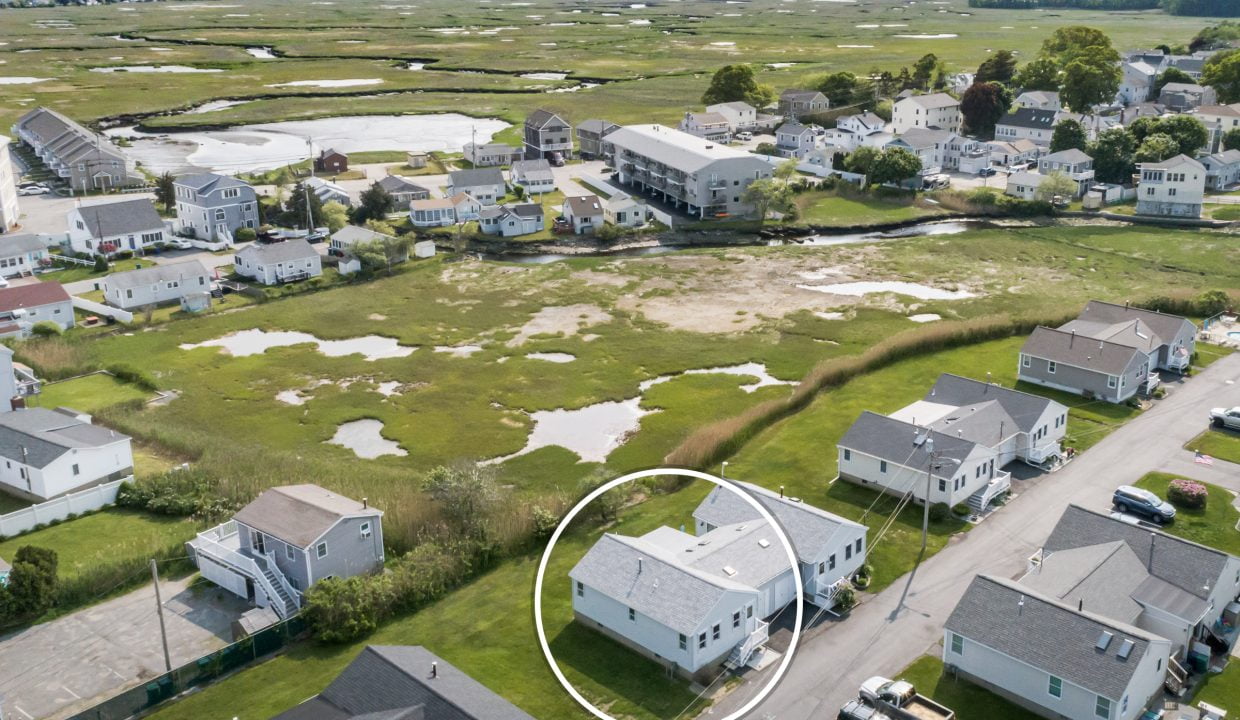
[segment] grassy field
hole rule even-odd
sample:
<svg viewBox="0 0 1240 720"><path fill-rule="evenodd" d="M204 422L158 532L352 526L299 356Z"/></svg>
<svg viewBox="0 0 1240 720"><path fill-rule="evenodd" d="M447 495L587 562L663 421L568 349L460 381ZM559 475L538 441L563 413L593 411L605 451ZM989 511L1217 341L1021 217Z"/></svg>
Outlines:
<svg viewBox="0 0 1240 720"><path fill-rule="evenodd" d="M1217 360L1233 353L1234 349L1222 346L1199 342L1196 346L1196 351L1197 357L1193 363L1198 367L1207 367Z"/></svg>
<svg viewBox="0 0 1240 720"><path fill-rule="evenodd" d="M66 406L89 413L94 413L109 407L128 402L148 399L152 394L141 390L130 384L122 382L107 374L94 374L65 381L45 384L40 394L34 398L33 404L48 408Z"/></svg>
<svg viewBox="0 0 1240 720"><path fill-rule="evenodd" d="M956 679L945 673L943 662L937 656L924 656L913 663L896 676L913 684L917 691L954 711L958 720L990 720L997 717L1006 720L1037 720L1038 716L980 687L961 679Z"/></svg>
<svg viewBox="0 0 1240 720"><path fill-rule="evenodd" d="M1208 499L1205 509L1192 509L1177 505L1177 514L1174 522L1163 529L1170 534L1235 555L1240 555L1240 530L1236 530L1240 514L1233 505L1236 496L1224 488L1205 483L1208 491ZM1155 493L1160 497L1168 498L1167 490L1171 482L1180 476L1156 472L1145 475L1136 485Z"/></svg>
<svg viewBox="0 0 1240 720"><path fill-rule="evenodd" d="M1220 708L1231 708L1240 707L1240 663L1230 662L1222 673L1216 675L1207 673L1193 698L1195 702L1205 702Z"/></svg>
<svg viewBox="0 0 1240 720"><path fill-rule="evenodd" d="M795 197L800 214L797 222L802 224L852 227L900 222L932 217L943 213L942 209L929 205L916 204L911 198L882 199L868 196L848 197L825 191L804 193Z"/></svg>
<svg viewBox="0 0 1240 720"><path fill-rule="evenodd" d="M72 264L44 275L43 280L53 280L63 284L90 279L101 279L107 274L126 271L150 266L151 262L141 258L112 261L106 273L95 273L93 266Z"/></svg>
<svg viewBox="0 0 1240 720"><path fill-rule="evenodd" d="M1188 443L1185 447L1190 450L1196 451L1216 458L1234 463L1240 463L1240 433L1228 429L1211 427Z"/></svg>

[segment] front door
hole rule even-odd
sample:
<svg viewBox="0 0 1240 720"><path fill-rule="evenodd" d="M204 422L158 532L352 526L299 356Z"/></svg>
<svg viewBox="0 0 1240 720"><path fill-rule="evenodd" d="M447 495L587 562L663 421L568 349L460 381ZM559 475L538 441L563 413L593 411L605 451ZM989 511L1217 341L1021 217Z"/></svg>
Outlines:
<svg viewBox="0 0 1240 720"><path fill-rule="evenodd" d="M256 531L252 531L252 547L255 552L262 555L266 555L265 544L265 536L261 533Z"/></svg>

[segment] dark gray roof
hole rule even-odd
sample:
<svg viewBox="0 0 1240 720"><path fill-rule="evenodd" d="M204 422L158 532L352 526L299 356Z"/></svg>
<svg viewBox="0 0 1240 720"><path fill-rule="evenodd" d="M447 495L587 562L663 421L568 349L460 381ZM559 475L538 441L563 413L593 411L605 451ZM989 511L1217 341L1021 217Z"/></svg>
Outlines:
<svg viewBox="0 0 1240 720"><path fill-rule="evenodd" d="M260 265L282 262L294 261L317 256L317 251L305 239L296 239L267 244L254 243L244 248L237 253L238 256L253 256L255 262Z"/></svg>
<svg viewBox="0 0 1240 720"><path fill-rule="evenodd" d="M1034 129L1052 129L1056 123L1057 114L1055 110L1023 107L1006 114L998 121L996 125L1020 127Z"/></svg>
<svg viewBox="0 0 1240 720"><path fill-rule="evenodd" d="M1043 156L1041 160L1045 161L1076 164L1092 161L1090 156L1081 150L1076 148L1071 148Z"/></svg>
<svg viewBox="0 0 1240 720"><path fill-rule="evenodd" d="M388 175L376 183L388 193L418 193L429 194L428 190L398 175Z"/></svg>
<svg viewBox="0 0 1240 720"><path fill-rule="evenodd" d="M597 135L601 135L611 130L619 127L618 125L609 121L598 119L588 119L580 123L577 127L578 133L585 132Z"/></svg>
<svg viewBox="0 0 1240 720"><path fill-rule="evenodd" d="M1140 351L1133 347L1050 328L1036 327L1022 347L1021 352L1028 355L1110 375L1121 375Z"/></svg>
<svg viewBox="0 0 1240 720"><path fill-rule="evenodd" d="M277 716L274 720L533 720L532 717L469 676L422 646L367 646L323 692L299 706Z"/></svg>
<svg viewBox="0 0 1240 720"><path fill-rule="evenodd" d="M963 408L994 402L1004 410L1007 418L1023 432L1034 432L1038 420L1054 402L1048 398L944 372L923 399L930 402L954 405Z"/></svg>
<svg viewBox="0 0 1240 720"><path fill-rule="evenodd" d="M813 100L821 96L825 99L825 96L820 92L815 90L793 89L786 89L780 93L780 100L793 101L802 101Z"/></svg>
<svg viewBox="0 0 1240 720"><path fill-rule="evenodd" d="M112 274L105 277L103 281L107 287L123 289L152 285L157 283L210 275L199 260L189 260L180 262L162 265L158 265Z"/></svg>
<svg viewBox="0 0 1240 720"><path fill-rule="evenodd" d="M504 185L502 170L498 168L474 168L449 172L450 182L453 187L458 189L468 187L493 184Z"/></svg>
<svg viewBox="0 0 1240 720"><path fill-rule="evenodd" d="M210 173L199 173L180 176L175 179L175 184L194 189L198 192L210 191L232 187L250 187L248 184L232 176Z"/></svg>
<svg viewBox="0 0 1240 720"><path fill-rule="evenodd" d="M649 540L607 533L598 540L568 574L571 578L681 634L692 634L728 591L757 592L747 586L685 565L667 549Z"/></svg>
<svg viewBox="0 0 1240 720"><path fill-rule="evenodd" d="M392 237L382 233L376 232L364 227L353 225L347 225L331 235L331 240L346 244L351 244L359 242L368 242L385 238Z"/></svg>
<svg viewBox="0 0 1240 720"><path fill-rule="evenodd" d="M945 629L1116 702L1125 695L1132 678L1153 642L1166 643L1150 633L1087 611L1082 611L1008 580L979 574L972 582L946 622ZM1105 651L1097 649L1095 645L1104 631L1113 635ZM1118 657L1118 650L1126 639L1134 644L1127 659Z"/></svg>
<svg viewBox="0 0 1240 720"><path fill-rule="evenodd" d="M528 115L524 124L529 127L542 128L551 125L559 125L568 126L568 123L561 117L555 113L544 109L537 109Z"/></svg>
<svg viewBox="0 0 1240 720"><path fill-rule="evenodd" d="M922 469L928 466L930 458L926 443L915 444L915 440L928 434L933 440L933 451L941 458L962 461L973 451L977 444L973 441L959 436L920 428L910 423L868 411L863 412L839 441L839 446L879 458L898 465ZM945 463L940 472L934 473L936 477L953 477L957 466ZM914 476L909 475L908 482L913 482ZM888 472L895 473L894 467Z"/></svg>
<svg viewBox="0 0 1240 720"><path fill-rule="evenodd" d="M129 439L126 435L83 421L67 413L40 408L28 408L0 414L0 456L38 468L44 467L74 448L96 448Z"/></svg>
<svg viewBox="0 0 1240 720"><path fill-rule="evenodd" d="M1207 599L1210 593L1206 588L1215 588L1223 581L1222 576L1230 556L1225 553L1154 530L1090 511L1076 505L1070 505L1064 512L1044 545L1045 553L1051 553L1118 540L1124 541L1151 575L1167 582L1201 599Z"/></svg>
<svg viewBox="0 0 1240 720"><path fill-rule="evenodd" d="M125 201L85 206L77 208L88 230L94 238L100 238L126 234L146 232L164 229L164 222L149 199L140 198Z"/></svg>
<svg viewBox="0 0 1240 720"><path fill-rule="evenodd" d="M544 213L542 205L537 203L524 203L504 206L506 210L518 216L528 218L534 218L543 217Z"/></svg>
<svg viewBox="0 0 1240 720"><path fill-rule="evenodd" d="M35 234L11 234L9 235L0 235L0 256L9 257L32 252L46 251L47 245Z"/></svg>
<svg viewBox="0 0 1240 720"><path fill-rule="evenodd" d="M865 533L865 526L800 501L785 497L760 486L733 480L733 484L755 498L773 515L793 544L798 560L808 563L815 561L841 527L850 527ZM717 527L761 520L761 515L736 493L716 486L707 497L698 505L693 514L695 518Z"/></svg>
<svg viewBox="0 0 1240 720"><path fill-rule="evenodd" d="M306 548L342 519L348 517L365 517L382 515L382 511L312 484L301 484L270 488L234 514L234 519L250 527L278 538L297 547Z"/></svg>
<svg viewBox="0 0 1240 720"><path fill-rule="evenodd" d="M1177 335L1184 331L1195 333L1195 327L1192 322L1181 316L1095 300L1091 300L1077 317L1078 321L1112 325L1131 322L1137 320L1154 333L1154 347L1171 343ZM1112 341L1130 344L1118 339L1111 332L1111 337L1104 338ZM1071 322L1062 328L1068 328Z"/></svg>

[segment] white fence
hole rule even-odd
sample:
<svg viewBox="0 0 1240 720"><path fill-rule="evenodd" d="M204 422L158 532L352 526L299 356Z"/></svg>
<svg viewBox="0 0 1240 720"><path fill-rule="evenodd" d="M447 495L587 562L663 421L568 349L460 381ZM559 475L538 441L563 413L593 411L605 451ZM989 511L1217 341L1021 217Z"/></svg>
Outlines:
<svg viewBox="0 0 1240 720"><path fill-rule="evenodd" d="M134 317L133 313L89 300L78 296L72 296L72 303L75 308L91 313L113 318L121 322L130 323L133 321Z"/></svg>
<svg viewBox="0 0 1240 720"><path fill-rule="evenodd" d="M195 238L189 240L191 246L198 249L202 249L214 252L221 251L233 247L232 243L222 241L220 242L212 242Z"/></svg>
<svg viewBox="0 0 1240 720"><path fill-rule="evenodd" d="M0 516L0 536L11 537L27 531L40 524L64 519L70 515L93 511L115 502L121 484L134 479L130 476L125 478L94 486L85 490L74 492Z"/></svg>

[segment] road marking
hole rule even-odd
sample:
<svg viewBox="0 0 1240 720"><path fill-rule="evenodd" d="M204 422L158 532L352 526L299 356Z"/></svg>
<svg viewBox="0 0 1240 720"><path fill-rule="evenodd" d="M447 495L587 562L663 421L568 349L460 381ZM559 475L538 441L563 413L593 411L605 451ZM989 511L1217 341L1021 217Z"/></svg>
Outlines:
<svg viewBox="0 0 1240 720"><path fill-rule="evenodd" d="M100 664L119 679L127 682L128 680L127 678L116 671L111 667L104 663L100 663Z"/></svg>
<svg viewBox="0 0 1240 720"><path fill-rule="evenodd" d="M76 699L80 700L83 698L67 686L62 685L62 688L69 693Z"/></svg>
<svg viewBox="0 0 1240 720"><path fill-rule="evenodd" d="M15 704L12 706L22 715L29 720L34 720L33 716L32 716L21 708L21 707Z"/></svg>

